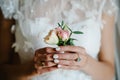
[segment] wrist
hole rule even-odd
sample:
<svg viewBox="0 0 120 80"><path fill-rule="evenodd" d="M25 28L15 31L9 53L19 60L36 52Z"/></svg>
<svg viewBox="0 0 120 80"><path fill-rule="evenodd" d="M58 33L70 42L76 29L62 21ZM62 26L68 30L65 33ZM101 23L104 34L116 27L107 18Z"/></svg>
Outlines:
<svg viewBox="0 0 120 80"><path fill-rule="evenodd" d="M89 65L91 65L91 55L90 57L87 53L87 55L84 56L86 56L85 60L82 61L84 61L83 64L85 65L81 66L81 70L86 72L87 69L89 69Z"/></svg>

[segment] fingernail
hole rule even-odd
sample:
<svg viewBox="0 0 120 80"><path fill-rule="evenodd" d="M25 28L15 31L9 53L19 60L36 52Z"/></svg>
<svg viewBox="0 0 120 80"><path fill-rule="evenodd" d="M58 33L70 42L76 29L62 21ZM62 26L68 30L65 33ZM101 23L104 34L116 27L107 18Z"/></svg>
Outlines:
<svg viewBox="0 0 120 80"><path fill-rule="evenodd" d="M58 59L56 58L60 57L56 54L54 54L53 57L54 59Z"/></svg>
<svg viewBox="0 0 120 80"><path fill-rule="evenodd" d="M62 51L60 53L64 54L66 52Z"/></svg>
<svg viewBox="0 0 120 80"><path fill-rule="evenodd" d="M62 67L62 65L57 65L58 68Z"/></svg>
<svg viewBox="0 0 120 80"><path fill-rule="evenodd" d="M59 61L60 60L56 59L55 58L54 63L59 63Z"/></svg>
<svg viewBox="0 0 120 80"><path fill-rule="evenodd" d="M60 51L60 47L56 47L55 49L56 51Z"/></svg>

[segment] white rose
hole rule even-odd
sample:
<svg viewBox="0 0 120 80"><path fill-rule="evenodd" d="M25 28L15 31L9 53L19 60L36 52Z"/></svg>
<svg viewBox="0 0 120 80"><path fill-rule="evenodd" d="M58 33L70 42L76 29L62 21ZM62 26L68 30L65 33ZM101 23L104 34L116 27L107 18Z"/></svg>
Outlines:
<svg viewBox="0 0 120 80"><path fill-rule="evenodd" d="M58 37L55 30L51 30L49 33L44 39L47 44L56 45L59 41Z"/></svg>

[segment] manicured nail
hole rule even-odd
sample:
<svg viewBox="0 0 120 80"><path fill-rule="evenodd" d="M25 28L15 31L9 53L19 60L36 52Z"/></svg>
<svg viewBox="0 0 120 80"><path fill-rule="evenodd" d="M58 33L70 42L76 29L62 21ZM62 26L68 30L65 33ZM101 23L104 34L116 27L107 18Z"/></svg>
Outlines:
<svg viewBox="0 0 120 80"><path fill-rule="evenodd" d="M58 68L61 68L63 66L61 65L57 65Z"/></svg>
<svg viewBox="0 0 120 80"><path fill-rule="evenodd" d="M64 54L66 52L62 51L60 53Z"/></svg>
<svg viewBox="0 0 120 80"><path fill-rule="evenodd" d="M60 57L56 54L54 54L53 57L54 59L58 59L56 58Z"/></svg>
<svg viewBox="0 0 120 80"><path fill-rule="evenodd" d="M60 47L56 47L55 49L56 51L60 51Z"/></svg>
<svg viewBox="0 0 120 80"><path fill-rule="evenodd" d="M59 61L60 60L56 59L55 58L54 63L59 63Z"/></svg>

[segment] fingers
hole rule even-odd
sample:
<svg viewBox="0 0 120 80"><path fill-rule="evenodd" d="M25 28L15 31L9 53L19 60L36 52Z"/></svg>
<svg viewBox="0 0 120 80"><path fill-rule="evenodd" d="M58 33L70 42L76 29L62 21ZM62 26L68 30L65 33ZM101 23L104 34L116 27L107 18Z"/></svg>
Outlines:
<svg viewBox="0 0 120 80"><path fill-rule="evenodd" d="M66 53L64 54L51 54L41 55L37 57L34 57L34 62L41 61L53 61L55 59L59 59L64 60L65 59L70 60L74 60L78 58L78 54L76 53Z"/></svg>
<svg viewBox="0 0 120 80"><path fill-rule="evenodd" d="M79 54L79 55L80 56L73 60L71 59L62 60L59 60L59 63L58 64L62 65L75 66L83 67L87 64L88 60L88 56L83 54ZM80 58L80 61L77 61L78 58Z"/></svg>
<svg viewBox="0 0 120 80"><path fill-rule="evenodd" d="M50 54L42 55L42 54L36 57L34 57L34 61L36 62L37 61L53 61L55 58L60 59L74 60L78 58L78 54L76 53L67 53L63 54Z"/></svg>
<svg viewBox="0 0 120 80"><path fill-rule="evenodd" d="M78 58L78 54L76 53L67 53L63 54L55 54L54 53L53 58L61 59L65 60L64 59L70 60L74 60Z"/></svg>
<svg viewBox="0 0 120 80"><path fill-rule="evenodd" d="M64 51L65 52L65 54L54 54L54 53L59 53L58 51L55 50L55 48L50 48L50 47L44 48L37 51L36 51L36 57L37 57L37 59L35 58L35 62L36 60L49 61L53 60L54 55L57 55L59 59L75 59L78 58L78 55L76 53L84 53L86 51L82 48L81 47L76 47L76 46L62 46L59 49L60 51ZM43 50L46 50L44 52L39 52ZM69 52L75 52L70 54ZM52 52L52 54L47 54ZM43 54L42 53L43 53ZM54 54L54 55L53 55Z"/></svg>
<svg viewBox="0 0 120 80"><path fill-rule="evenodd" d="M73 52L77 53L75 52L79 53L83 53L84 54L85 53L85 49L83 47L77 46L60 46L59 52L60 51L69 52Z"/></svg>
<svg viewBox="0 0 120 80"><path fill-rule="evenodd" d="M80 69L80 67L86 64L87 60L85 52L85 49L81 47L75 46L59 46L61 47L57 49L48 47L46 48L40 49L36 51L34 59L35 65L36 70L41 74L47 72L57 69L59 67L65 69L69 69L76 70ZM45 62L44 63L44 66L42 66L38 63L41 61ZM75 61L79 58L82 60L79 62ZM64 54L59 54L62 52L64 52Z"/></svg>
<svg viewBox="0 0 120 80"><path fill-rule="evenodd" d="M54 53L55 51L55 49L51 47L46 47L42 49L44 51L48 53ZM40 50L39 50L40 52L42 51Z"/></svg>
<svg viewBox="0 0 120 80"><path fill-rule="evenodd" d="M53 62L44 62L43 61L44 65L43 67L40 62L36 62L38 63L35 63L35 68L37 69L41 69L46 67L50 67L58 65L57 64Z"/></svg>
<svg viewBox="0 0 120 80"><path fill-rule="evenodd" d="M77 59L74 60L70 59L64 59L62 60L58 58L59 61L57 61L58 67L59 68L67 69L80 70L81 68L86 66L88 60L88 56L83 54L79 54L81 55L77 56ZM80 58L80 61L77 61L78 58ZM71 54L74 55L76 54ZM63 53L62 55L64 55ZM69 54L68 55L69 57Z"/></svg>
<svg viewBox="0 0 120 80"><path fill-rule="evenodd" d="M74 60L60 60L58 64L60 65L73 66L77 66L79 64Z"/></svg>
<svg viewBox="0 0 120 80"><path fill-rule="evenodd" d="M53 57L53 53L55 53L55 49L50 47L45 47L47 48L43 48L36 50L35 54L34 59L35 62L39 60L42 61L49 61L53 60L52 55ZM50 55L50 53L51 53L51 54Z"/></svg>
<svg viewBox="0 0 120 80"><path fill-rule="evenodd" d="M70 66L64 65L60 65L60 67L58 67L62 69L75 70L80 70L80 67L76 66Z"/></svg>
<svg viewBox="0 0 120 80"><path fill-rule="evenodd" d="M56 65L58 65L53 62L53 52L54 54L56 50L53 48L47 47L45 48L41 48L43 49L36 50L34 58L34 66L36 70L37 73L40 74L41 74L52 71L57 69ZM52 54L50 54L51 52ZM42 61L42 62L41 63L41 61ZM43 65L43 63L44 63L44 64Z"/></svg>
<svg viewBox="0 0 120 80"><path fill-rule="evenodd" d="M37 57L36 55L34 58L34 62L41 61L53 61L53 54L45 54L47 55L42 55Z"/></svg>
<svg viewBox="0 0 120 80"><path fill-rule="evenodd" d="M72 61L68 60L70 61L66 60L60 60L57 66L59 68L72 70L79 70L84 66L82 65L83 63L81 62L79 62L71 60ZM81 63L82 63L82 64L81 64Z"/></svg>
<svg viewBox="0 0 120 80"><path fill-rule="evenodd" d="M55 53L56 52L55 48L48 47L44 47L46 48L42 48L37 50L36 49L35 56L40 56L38 55L42 54Z"/></svg>
<svg viewBox="0 0 120 80"><path fill-rule="evenodd" d="M38 63L40 62L36 63L35 64L35 68L37 73L40 74L41 74L53 71L54 70L59 69L55 66L58 65L53 62L44 62L44 64L46 65L42 66Z"/></svg>
<svg viewBox="0 0 120 80"><path fill-rule="evenodd" d="M81 67L81 63L84 63L81 61L82 62L78 62L74 60L59 60L59 62L55 63L59 65L72 66L77 66Z"/></svg>

